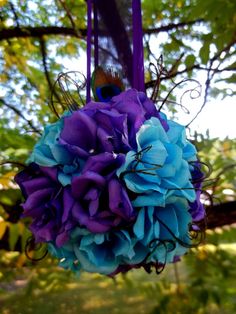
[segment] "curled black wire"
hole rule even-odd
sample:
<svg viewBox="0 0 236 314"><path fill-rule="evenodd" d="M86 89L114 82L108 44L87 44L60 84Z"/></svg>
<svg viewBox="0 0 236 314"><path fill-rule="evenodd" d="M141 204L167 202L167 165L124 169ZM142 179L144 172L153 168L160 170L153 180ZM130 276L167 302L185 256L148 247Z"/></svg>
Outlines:
<svg viewBox="0 0 236 314"><path fill-rule="evenodd" d="M152 62L149 65L149 71L152 78L155 77L152 81L146 84L147 89L152 87L152 93L150 99L155 103L160 103L158 111L160 112L163 108L164 105L170 104L174 104L179 106L185 113L190 114L190 111L183 104L184 97L188 94L191 99L196 99L200 97L202 93L202 87L199 81L190 78L184 79L176 83L172 77L172 70L168 71L164 66L163 58L162 55L157 59L156 64ZM197 83L194 87L184 91L181 97L179 102L174 101L169 99L175 89L179 87L188 82ZM162 80L163 81L167 79L169 79L174 86L170 89L166 96L162 99L160 94L161 84Z"/></svg>
<svg viewBox="0 0 236 314"><path fill-rule="evenodd" d="M150 99L154 102L156 102L157 99L159 94L160 89L161 79L166 76L167 76L168 73L163 64L163 56L161 55L158 59L156 64L155 64L151 62L149 65L149 70L152 76L156 77L156 79L154 83L153 89Z"/></svg>
<svg viewBox="0 0 236 314"><path fill-rule="evenodd" d="M123 179L125 175L132 173L139 173L146 174L154 176L156 175L156 173L151 171L154 171L162 167L161 166L161 165L153 163L150 163L142 159L143 154L149 151L152 147L152 145L150 145L142 149L133 155L134 159L131 164L131 168L121 173L120 178ZM150 168L138 169L137 168L139 164L140 163L145 165L149 165L151 166Z"/></svg>
<svg viewBox="0 0 236 314"><path fill-rule="evenodd" d="M61 106L63 110L76 111L80 107L84 105L84 101L82 96L81 93L84 89L86 86L86 79L84 75L80 72L76 71L68 71L70 72L60 73L59 74L53 86L51 96L50 106L52 110L59 119L61 117L60 116L57 110L57 106L55 104L59 102L59 106ZM55 91L57 87L59 87L60 93L62 96L63 100L57 101L54 100ZM72 85L75 89L77 93L78 99L76 99L72 94L71 87ZM83 78L79 78L79 74L81 77ZM74 77L71 76L74 75Z"/></svg>
<svg viewBox="0 0 236 314"><path fill-rule="evenodd" d="M211 165L206 163L199 160L197 162L195 161L190 161L189 163L193 168L194 170L198 170L199 172L199 177L192 179L191 178L191 183L193 184L205 182L210 176L213 170ZM203 171L203 166L206 170L207 168L207 172Z"/></svg>
<svg viewBox="0 0 236 314"><path fill-rule="evenodd" d="M190 113L188 109L182 104L183 97L188 93L190 94L190 98L193 99L195 99L201 96L201 85L197 80L193 79L184 79L176 83L174 81L174 85L167 94L165 98L163 99L161 104L159 107L158 111L160 112L165 104L167 103L170 96L177 87L184 84L185 83L190 82L194 82L198 85L191 89L185 90L181 97L180 103L178 104L177 102L176 104L180 105L180 106L183 110L184 111L189 114ZM198 93L198 96L193 96L194 91ZM197 90L200 89L199 91Z"/></svg>
<svg viewBox="0 0 236 314"><path fill-rule="evenodd" d="M152 267L155 267L157 274L161 273L165 267L168 253L175 250L177 243L183 247L190 249L191 248L195 248L204 242L205 238L205 233L207 226L207 220L206 216L200 221L194 221L188 225L188 232L186 235L189 240L184 241L176 236L173 232L162 220L157 217L158 222L168 231L170 235L170 239L164 239L156 238L151 241L148 246L151 249L141 264L147 272L150 272ZM188 188L173 188L169 190L187 190L191 189L196 191L199 191L210 199L210 204L214 205L213 204L212 195L211 195L201 187L202 183L207 181L212 172L211 166L205 163L198 160L199 161L189 162L189 165L191 165L193 170L191 172L197 171L196 175L191 181L194 187ZM134 159L129 170L123 172L120 177L122 180L128 173L144 173L148 175L158 175L155 171L161 167L161 165L150 163L143 160L143 155L149 151L153 147L149 145L133 155ZM153 254L161 247L162 245L165 249L165 255L164 262L160 263L158 261L155 263L148 261ZM139 164L143 164L145 168L141 169L137 169ZM148 165L152 166L149 168L146 166ZM213 182L210 179L209 182Z"/></svg>
<svg viewBox="0 0 236 314"><path fill-rule="evenodd" d="M152 269L153 266L155 269L156 274L158 274L162 273L165 268L167 262L167 258L168 254L169 253L175 250L176 246L176 242L171 239L167 239L165 240L158 238L156 238L151 241L150 242L148 246L151 250L144 259L140 265L142 266L147 273L151 273ZM160 262L159 261L153 262L148 261L148 260L155 252L160 246L164 246L165 252L164 261Z"/></svg>
<svg viewBox="0 0 236 314"><path fill-rule="evenodd" d="M41 254L43 255L37 258L33 257L32 257L30 253L34 251L35 252L40 251L42 249L43 245L42 243L36 243L35 240L34 236L30 236L27 240L26 242L25 249L25 254L28 259L34 262L37 262L43 260L47 255L48 254L48 250L45 248L44 252Z"/></svg>
<svg viewBox="0 0 236 314"><path fill-rule="evenodd" d="M154 267L157 274L160 274L165 268L167 261L168 252L169 254L176 249L176 243L177 243L184 247L189 249L191 248L195 248L202 244L205 238L206 218L204 218L204 230L201 223L198 226L198 222L194 222L189 225L189 232L187 235L191 243L185 242L176 236L168 226L161 220L157 218L160 224L165 227L170 234L173 239L164 239L156 238L150 241L148 246L151 250L146 256L140 265L145 269L146 272L151 273L152 267ZM165 253L164 260L160 263L159 261L153 262L148 261L150 258L162 245L165 249ZM197 242L192 243L193 239Z"/></svg>

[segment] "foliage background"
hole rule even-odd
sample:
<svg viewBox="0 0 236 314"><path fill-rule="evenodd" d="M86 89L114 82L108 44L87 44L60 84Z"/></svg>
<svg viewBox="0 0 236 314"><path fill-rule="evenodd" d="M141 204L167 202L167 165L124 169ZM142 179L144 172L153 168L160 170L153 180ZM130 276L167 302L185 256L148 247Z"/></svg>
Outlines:
<svg viewBox="0 0 236 314"><path fill-rule="evenodd" d="M2 304L2 313L41 313L44 306L48 306L48 313L75 313L80 309L81 313L131 313L134 305L139 309L139 313L235 313L236 306L234 277L236 269L233 261L235 257L235 231L233 227L226 230L218 229L208 232L206 245L191 253L174 269L172 265L159 277L146 275L141 271L136 271L124 277L120 276L116 281L94 275L83 275L78 279L73 274L58 269L54 261L49 258L38 264L28 261L24 254L25 243L30 234L27 230L28 221L19 220L21 213L21 195L12 179L20 167L16 164L4 164L8 161L24 163L43 129L44 125L56 119L49 109L52 86L58 74L66 70L68 60L76 66L73 70L77 70L77 60L83 57L86 45L86 5L84 1L56 0L15 1L0 0L0 162L4 163L0 169L0 304ZM145 62L147 69L150 62L155 62L162 53L166 70L165 76L161 80L161 96L163 99L173 85L185 78L201 78L203 90L199 111L206 106L208 100L214 98L223 99L227 97L235 98L236 64L235 53L236 31L236 2L228 0L154 0L142 0L145 53ZM194 132L192 139L198 147L201 160L212 165L211 180L206 182L206 189L214 195L214 204L224 204L231 201L235 208L235 190L236 184L235 157L236 141L231 139L221 140ZM175 94L171 94L169 107L169 115L177 115L180 108ZM146 79L148 91L152 89L155 76L151 71L147 71ZM233 224L236 220L234 210L233 214L227 222ZM102 292L110 297L104 299ZM44 303L49 297L51 302Z"/></svg>

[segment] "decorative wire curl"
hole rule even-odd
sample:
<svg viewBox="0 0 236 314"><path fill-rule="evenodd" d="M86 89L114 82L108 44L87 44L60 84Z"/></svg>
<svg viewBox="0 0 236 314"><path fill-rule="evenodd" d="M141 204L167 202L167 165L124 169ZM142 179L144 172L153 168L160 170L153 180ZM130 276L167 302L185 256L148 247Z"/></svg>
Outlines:
<svg viewBox="0 0 236 314"><path fill-rule="evenodd" d="M59 118L60 118L60 116L56 108L55 103L59 103L63 110L76 111L80 107L84 105L84 100L81 94L81 92L85 89L86 85L86 81L87 82L85 77L81 72L77 71L70 71L63 73L59 73L58 77L53 85L51 96L50 106L54 114ZM56 95L56 90L57 84L60 90L60 94L62 94L63 100L59 100L55 101L54 99L54 95ZM77 93L78 99L77 99L73 96L71 90L73 89L70 87L73 87Z"/></svg>
<svg viewBox="0 0 236 314"><path fill-rule="evenodd" d="M35 240L34 236L30 236L27 240L26 242L25 249L25 254L28 259L34 262L36 262L40 261L44 259L48 253L48 251L46 248L41 257L36 258L31 256L30 252L36 252L41 250L43 246L43 244L41 243L36 243Z"/></svg>
<svg viewBox="0 0 236 314"><path fill-rule="evenodd" d="M167 258L168 253L175 250L177 243L186 248L195 248L202 244L205 238L205 233L207 226L206 214L201 222L195 221L189 224L189 230L187 235L190 242L186 242L176 236L172 231L163 221L158 218L157 219L162 226L168 231L171 237L170 239L164 239L156 238L151 241L148 246L151 250L147 255L141 264L147 272L151 272L151 267L154 266L157 274L161 273L164 269L166 264ZM143 160L143 154L147 153L153 147L150 145L145 148L139 151L133 155L134 159L131 165L131 169L124 171L119 177L124 180L124 176L131 173L140 173L148 175L158 175L154 171L162 167L158 164L149 163ZM211 166L201 161L195 162L188 162L193 168L195 170L199 170L199 176L191 180L193 185L196 184L200 184L206 181L212 172ZM155 251L162 246L165 250L164 262L160 263L156 263L148 262L148 260L155 252ZM169 190L187 190L191 189L203 193L208 196L211 201L210 203L213 205L212 196L206 191L198 187L194 187L192 188L172 188ZM152 166L149 168L137 169L139 164L143 164L144 166L148 165ZM207 172L205 173L202 172L202 166L207 167ZM145 268L142 264L147 262L149 266ZM191 242L194 240L194 243Z"/></svg>
<svg viewBox="0 0 236 314"><path fill-rule="evenodd" d="M149 71L151 75L154 79L150 82L146 84L148 90L148 88L152 87L152 93L150 99L155 103L160 103L158 110L160 112L165 104L171 103L180 106L184 113L191 114L187 107L183 105L183 101L184 97L188 94L191 99L196 99L200 97L202 93L202 85L197 80L189 78L187 79L183 79L177 83L173 80L172 75L172 70L168 71L164 66L162 54L157 60L155 65L152 61L149 65ZM191 82L197 84L194 87L184 91L180 99L180 103L169 99L175 89L188 82ZM166 96L162 99L160 96L161 82L168 79L173 83L173 87L169 90ZM192 121L185 126L189 126Z"/></svg>

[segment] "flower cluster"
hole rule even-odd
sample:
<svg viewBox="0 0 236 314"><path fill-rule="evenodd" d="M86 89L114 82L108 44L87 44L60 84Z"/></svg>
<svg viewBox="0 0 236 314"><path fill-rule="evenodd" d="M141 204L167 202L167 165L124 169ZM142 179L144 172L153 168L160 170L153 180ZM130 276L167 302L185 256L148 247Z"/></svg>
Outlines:
<svg viewBox="0 0 236 314"><path fill-rule="evenodd" d="M131 89L113 97L109 103L91 102L79 110L65 113L56 123L46 126L43 136L35 146L28 162L28 166L16 176L15 180L19 185L25 198L23 206L25 216L32 218L31 230L37 242L47 242L51 253L60 259L63 267L78 271L82 270L111 275L134 268L151 265L162 265L173 262L186 252L191 243L189 233L191 224L204 216L204 211L199 201L199 183L194 184L194 179L201 177L195 147L186 139L185 128L177 123L166 119L164 114L159 113L153 103L144 93Z"/></svg>

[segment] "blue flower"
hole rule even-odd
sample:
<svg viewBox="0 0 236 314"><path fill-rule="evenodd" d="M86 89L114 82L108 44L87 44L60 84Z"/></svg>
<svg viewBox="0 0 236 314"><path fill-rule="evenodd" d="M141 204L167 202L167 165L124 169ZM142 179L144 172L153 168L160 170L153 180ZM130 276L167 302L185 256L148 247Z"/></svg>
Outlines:
<svg viewBox="0 0 236 314"><path fill-rule="evenodd" d="M96 272L109 275L115 272L120 266L129 265L134 266L138 265L141 266L151 262L164 264L174 261L176 257L185 254L190 241L188 233L191 220L191 216L188 211L188 202L184 198L178 197L172 197L167 200L165 208L149 206L141 208L136 221L133 226L125 229L115 230L104 233L92 233L83 228L77 228L70 234L70 239L64 246L57 248L54 243L50 243L50 252L54 255L62 260L62 266L66 268L72 268L77 271L84 270L90 272ZM77 269L73 268L76 263Z"/></svg>
<svg viewBox="0 0 236 314"><path fill-rule="evenodd" d="M64 126L64 118L71 115L71 113L66 112L61 119L54 123L48 125L44 128L44 132L42 136L39 141L35 145L31 155L27 161L28 164L35 163L43 167L49 167L58 166L59 169L58 174L58 179L61 184L65 186L70 184L71 180L72 174L77 174L83 163L81 160L79 162L75 157L67 148L66 145L60 144L60 134Z"/></svg>
<svg viewBox="0 0 236 314"><path fill-rule="evenodd" d="M196 148L186 139L185 128L177 123L172 121L168 121L169 131L165 131L159 119L153 117L144 123L136 134L137 150L128 152L126 156L126 161L117 172L118 176L123 177L128 189L137 194L137 196L132 203L134 207L147 206L165 206L167 200L171 195L182 196L192 203L196 198L196 194L193 186L191 182L190 162L196 161Z"/></svg>

